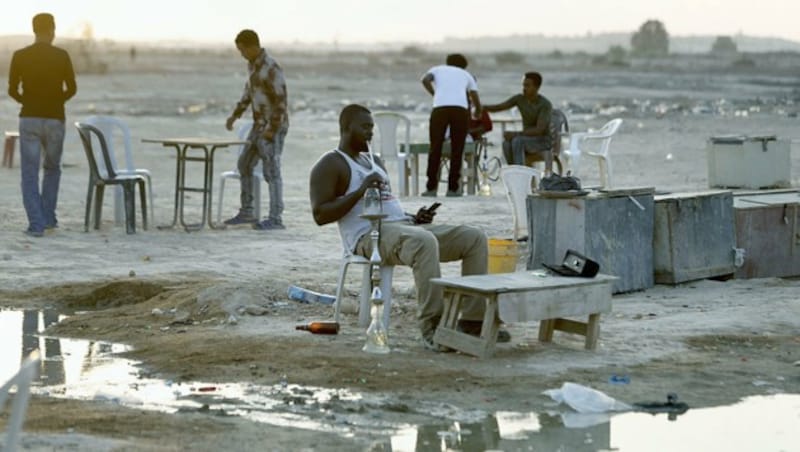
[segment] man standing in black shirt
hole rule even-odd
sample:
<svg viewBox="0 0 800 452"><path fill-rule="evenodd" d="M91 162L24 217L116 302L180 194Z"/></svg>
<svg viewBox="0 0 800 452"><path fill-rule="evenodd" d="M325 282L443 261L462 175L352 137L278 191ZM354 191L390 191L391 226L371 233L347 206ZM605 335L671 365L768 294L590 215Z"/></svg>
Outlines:
<svg viewBox="0 0 800 452"><path fill-rule="evenodd" d="M8 80L8 95L22 105L19 117L19 124L21 163L21 186L23 202L29 223L26 234L33 237L43 237L45 229L57 228L56 208L61 174L61 162L65 129L65 102L76 94L77 88L71 59L66 51L52 45L55 35L54 17L48 13L40 13L33 17L32 23L35 36L35 43L17 51L12 56ZM44 172L40 191L39 184L39 167L41 161Z"/></svg>

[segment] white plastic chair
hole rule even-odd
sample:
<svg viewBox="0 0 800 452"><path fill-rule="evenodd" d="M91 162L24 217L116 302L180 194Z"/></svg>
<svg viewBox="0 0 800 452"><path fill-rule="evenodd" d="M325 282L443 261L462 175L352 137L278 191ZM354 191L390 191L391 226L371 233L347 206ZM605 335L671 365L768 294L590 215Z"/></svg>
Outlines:
<svg viewBox="0 0 800 452"><path fill-rule="evenodd" d="M569 147L561 152L566 158L569 167L573 175L578 176L580 166L581 156L584 155L598 159L601 183L603 188L610 188L612 184L612 165L609 153L610 144L613 137L617 132L620 126L623 122L621 118L616 118L606 123L599 131L578 132L570 134L570 140ZM586 141L599 140L599 148L597 152L589 151L583 151L582 148Z"/></svg>
<svg viewBox="0 0 800 452"><path fill-rule="evenodd" d="M109 150L112 165L116 174L124 176L131 175L143 176L147 182L147 189L150 206L150 217L154 219L154 206L151 174L149 170L136 167L133 160L133 150L130 131L126 123L119 118L108 116L97 115L88 117L83 122L94 126L102 132ZM123 190L121 186L117 186L114 192L114 216L115 224L119 225L123 223L124 213ZM123 148L125 167L121 169L117 163L117 152L114 144L121 144ZM97 165L105 165L99 159Z"/></svg>
<svg viewBox="0 0 800 452"><path fill-rule="evenodd" d="M262 167L262 161L259 159L253 170L253 177L254 215L257 219L261 219L261 181L263 180ZM240 179L240 173L237 169L220 173L217 213L217 223L222 222L222 208L224 196L225 181L228 179ZM247 140L253 125L252 121L245 121L237 130L238 139L243 140ZM239 156L245 150L246 145L242 145L239 151Z"/></svg>
<svg viewBox="0 0 800 452"><path fill-rule="evenodd" d="M410 173L412 179L413 194L418 195L418 173L410 165L408 151L410 147L411 120L406 116L397 112L380 111L373 113L373 119L377 127L380 138L378 150L372 150L385 161L396 161L398 169L398 191L401 196L409 196L408 178ZM398 146L397 129L402 124L405 128L402 146Z"/></svg>
<svg viewBox="0 0 800 452"><path fill-rule="evenodd" d="M347 270L350 265L363 265L363 270L360 295L359 310L359 326L366 327L370 324L370 309L371 289L370 268L371 264L369 260L363 256L351 254L346 251L341 264L337 285L334 320L338 323L342 303L344 295L344 286L346 279ZM385 265L380 267L381 275L381 290L383 297L384 304L383 311L383 320L384 324L388 329L392 300L392 282L394 266Z"/></svg>
<svg viewBox="0 0 800 452"><path fill-rule="evenodd" d="M0 408L4 407L9 394L11 387L16 386L17 388L16 394L13 402L9 419L6 425L6 432L5 443L2 449L4 451L14 451L18 450L24 421L30 398L30 387L33 380L37 377L40 360L39 350L34 350L23 362L18 372L7 381L0 389Z"/></svg>
<svg viewBox="0 0 800 452"><path fill-rule="evenodd" d="M513 236L516 241L524 240L527 235L527 229L528 225L526 201L528 195L535 191L542 174L539 170L528 166L516 165L509 165L501 167L500 172L502 180L507 192L507 197L511 206L513 222Z"/></svg>

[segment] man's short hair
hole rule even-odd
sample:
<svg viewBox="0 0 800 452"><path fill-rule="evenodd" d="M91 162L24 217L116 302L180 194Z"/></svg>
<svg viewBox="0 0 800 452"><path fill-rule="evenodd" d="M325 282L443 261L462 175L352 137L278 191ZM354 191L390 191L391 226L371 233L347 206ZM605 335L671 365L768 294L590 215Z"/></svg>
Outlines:
<svg viewBox="0 0 800 452"><path fill-rule="evenodd" d="M55 30L55 25L54 16L49 13L39 13L33 17L32 21L32 25L34 33L37 34L51 32Z"/></svg>
<svg viewBox="0 0 800 452"><path fill-rule="evenodd" d="M532 81L536 87L541 87L543 79L540 73L538 72L532 71L530 72L526 72L524 76L524 79L528 79Z"/></svg>
<svg viewBox="0 0 800 452"><path fill-rule="evenodd" d="M350 104L343 108L340 114L339 121L340 131L343 131L347 129L356 116L363 113L371 114L371 111L367 108L361 105L357 104Z"/></svg>
<svg viewBox="0 0 800 452"><path fill-rule="evenodd" d="M468 63L466 58L464 55L455 53L457 54L451 54L447 55L446 60L446 64L450 66L460 67L458 68L466 69Z"/></svg>
<svg viewBox="0 0 800 452"><path fill-rule="evenodd" d="M238 33L235 39L235 43L238 45L241 45L249 47L252 46L260 46L260 41L258 36L256 32L250 29L244 29Z"/></svg>

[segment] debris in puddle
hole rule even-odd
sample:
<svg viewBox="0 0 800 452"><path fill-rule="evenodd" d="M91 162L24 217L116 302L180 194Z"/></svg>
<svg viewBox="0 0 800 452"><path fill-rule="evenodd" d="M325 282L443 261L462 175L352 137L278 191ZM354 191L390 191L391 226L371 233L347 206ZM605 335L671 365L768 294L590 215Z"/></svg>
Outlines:
<svg viewBox="0 0 800 452"><path fill-rule="evenodd" d="M130 270L129 273L129 277L135 277L136 275L135 271L134 270Z"/></svg>
<svg viewBox="0 0 800 452"><path fill-rule="evenodd" d="M203 386L203 387L196 388L198 392L212 392L217 390L218 389L214 386Z"/></svg>

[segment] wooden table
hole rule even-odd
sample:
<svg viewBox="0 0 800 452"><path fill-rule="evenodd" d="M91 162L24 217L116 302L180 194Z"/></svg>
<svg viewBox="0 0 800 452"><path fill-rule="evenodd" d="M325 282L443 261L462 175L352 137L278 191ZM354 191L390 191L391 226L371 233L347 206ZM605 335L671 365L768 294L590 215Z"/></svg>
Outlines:
<svg viewBox="0 0 800 452"><path fill-rule="evenodd" d="M249 142L236 139L192 137L182 138L146 138L141 141L148 143L159 143L166 147L173 147L177 152L174 212L172 223L158 228L174 228L178 220L187 232L194 231L202 229L207 221L209 226L213 229L224 229L224 225L214 225L211 214L212 204L213 168L213 161L216 150L230 146L238 146L247 144ZM186 192L199 192L203 194L202 214L200 224L187 224L184 219L184 200ZM185 182L186 170L186 163L189 161L203 162L204 174L202 187L187 187Z"/></svg>
<svg viewBox="0 0 800 452"><path fill-rule="evenodd" d="M618 278L612 276L599 274L593 278L569 277L557 276L542 270L524 272L435 278L431 282L444 288L444 311L434 336L435 343L482 358L491 357L494 351L499 325L498 316L504 323L540 321L539 340L543 342L551 341L555 329L585 336L585 349L594 350L599 336L600 313L610 312L612 307L611 294L612 283ZM480 338L460 332L457 328L462 302L468 297L480 297L485 299L486 305ZM587 322L569 320L564 317L587 317Z"/></svg>
<svg viewBox="0 0 800 452"><path fill-rule="evenodd" d="M471 195L475 195L478 182L478 176L477 163L478 157L477 152L478 146L478 142L467 142L464 147L463 158L467 163L467 193ZM425 155L430 153L430 143L411 143L409 155L410 157L411 191L414 196L419 194L419 166L420 155ZM451 153L450 142L446 141L443 145L442 152L442 160L449 159ZM406 152L405 145L401 145L401 152ZM409 187L408 179L405 186Z"/></svg>

